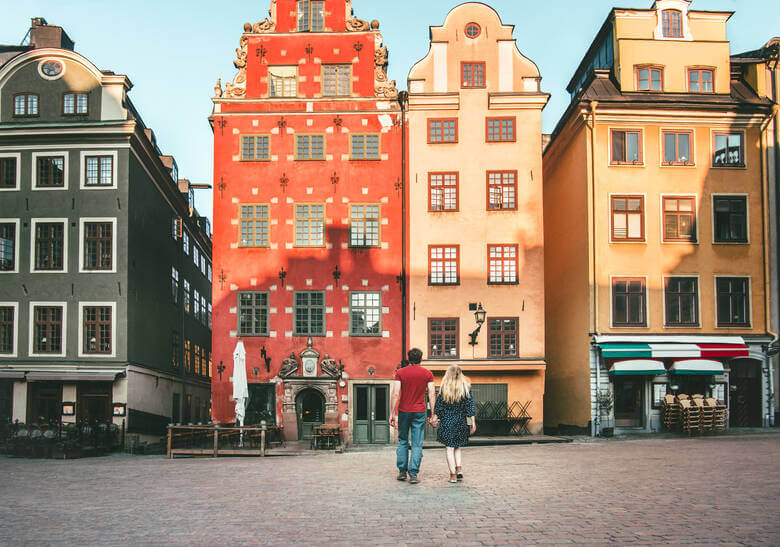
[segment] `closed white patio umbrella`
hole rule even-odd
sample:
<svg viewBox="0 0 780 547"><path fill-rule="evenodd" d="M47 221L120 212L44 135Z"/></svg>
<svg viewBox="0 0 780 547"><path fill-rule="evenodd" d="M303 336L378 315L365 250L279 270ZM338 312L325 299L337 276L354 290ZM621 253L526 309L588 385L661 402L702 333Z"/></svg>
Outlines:
<svg viewBox="0 0 780 547"><path fill-rule="evenodd" d="M233 384L233 396L235 403L236 420L239 426L243 426L248 396L248 390L246 368L246 352L242 341L238 341L233 356L234 360L234 364L232 380ZM243 431L241 435L240 445L243 446Z"/></svg>

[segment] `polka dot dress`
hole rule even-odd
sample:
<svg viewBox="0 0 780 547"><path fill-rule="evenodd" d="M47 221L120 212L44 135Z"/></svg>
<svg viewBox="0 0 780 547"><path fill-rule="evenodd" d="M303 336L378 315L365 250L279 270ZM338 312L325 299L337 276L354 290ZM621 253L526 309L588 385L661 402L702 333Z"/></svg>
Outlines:
<svg viewBox="0 0 780 547"><path fill-rule="evenodd" d="M468 444L469 434L469 427L465 418L475 415L474 402L470 392L469 396L455 403L448 403L443 400L440 393L437 397L434 412L439 417L439 422L437 434L437 440L442 444L449 447L461 447Z"/></svg>

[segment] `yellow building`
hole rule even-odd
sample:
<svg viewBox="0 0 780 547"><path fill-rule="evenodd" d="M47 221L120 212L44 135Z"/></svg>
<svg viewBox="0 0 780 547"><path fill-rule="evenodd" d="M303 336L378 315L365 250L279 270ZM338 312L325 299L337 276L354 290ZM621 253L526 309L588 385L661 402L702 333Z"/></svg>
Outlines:
<svg viewBox="0 0 780 547"><path fill-rule="evenodd" d="M730 62L726 25L730 12L693 11L688 0L657 0L650 9L613 9L567 87L573 99L555 130L544 154L544 184L547 375L545 425L550 430L600 432L600 427L659 431L661 399L668 393L709 394L729 406L731 425L760 426L768 422L770 383L766 368L766 345L772 341L768 305L767 181L764 162L765 128L772 111L770 101L756 94Z"/></svg>
<svg viewBox="0 0 780 547"><path fill-rule="evenodd" d="M409 203L409 316L410 346L423 349L425 366L439 376L452 364L459 364L472 379L481 433L489 433L489 419L508 411L515 416L529 415L528 432L537 433L542 430L545 363L544 320L544 266L542 204L541 112L549 97L540 91L540 75L536 65L520 53L512 36L513 27L503 24L494 9L480 3L466 3L451 10L442 26L431 28L430 52L410 70L408 116L410 153L408 195Z"/></svg>

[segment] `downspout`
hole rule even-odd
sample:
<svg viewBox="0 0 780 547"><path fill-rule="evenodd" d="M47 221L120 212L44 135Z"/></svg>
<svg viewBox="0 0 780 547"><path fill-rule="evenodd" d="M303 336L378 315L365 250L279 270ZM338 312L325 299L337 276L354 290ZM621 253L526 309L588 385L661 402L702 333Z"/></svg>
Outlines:
<svg viewBox="0 0 780 547"><path fill-rule="evenodd" d="M406 116L408 101L408 92L402 91L399 95L399 102L401 110L402 151L401 160L401 193L402 217L401 221L402 233L402 261L400 279L400 285L402 308L402 333L401 362L406 358L407 350L407 312L408 308L407 295L407 269L406 265L407 255L407 220L406 216L407 204L407 190L406 143L407 137L406 120Z"/></svg>
<svg viewBox="0 0 780 547"><path fill-rule="evenodd" d="M774 103L774 122L773 126L774 138L773 144L774 154L774 158L776 206L776 221L780 220L778 212L780 209L780 198L777 193L780 193L780 125L778 121L777 109L780 104L779 89L780 72L777 67L780 63L780 44L775 50L775 54L767 64L767 68L771 71L772 97L771 98ZM770 367L769 375L770 397L770 426L775 426L775 397L774 372ZM780 270L780 257L778 257L777 269Z"/></svg>
<svg viewBox="0 0 780 547"><path fill-rule="evenodd" d="M591 261L592 261L591 296L592 303L591 308L593 315L594 336L599 334L598 317L598 306L597 302L598 292L597 278L596 221L596 176L595 143L596 109L598 105L598 101L590 101L590 111L589 122L585 121L590 129L591 145L590 157L591 163L591 216L592 220L591 233L592 242ZM594 421L594 435L599 435L601 426L600 420L601 414L601 410L598 404L598 395L600 392L600 361L598 348L595 349L596 385L596 399L595 403L596 409ZM591 407L592 409L595 401L591 401Z"/></svg>

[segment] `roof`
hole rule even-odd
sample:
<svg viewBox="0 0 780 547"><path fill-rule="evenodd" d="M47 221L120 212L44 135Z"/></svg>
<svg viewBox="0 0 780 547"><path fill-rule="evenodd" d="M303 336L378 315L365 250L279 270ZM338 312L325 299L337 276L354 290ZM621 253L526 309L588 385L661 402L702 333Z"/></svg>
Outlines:
<svg viewBox="0 0 780 547"><path fill-rule="evenodd" d="M0 45L0 67L18 55L27 51L34 49L30 46L22 46Z"/></svg>

